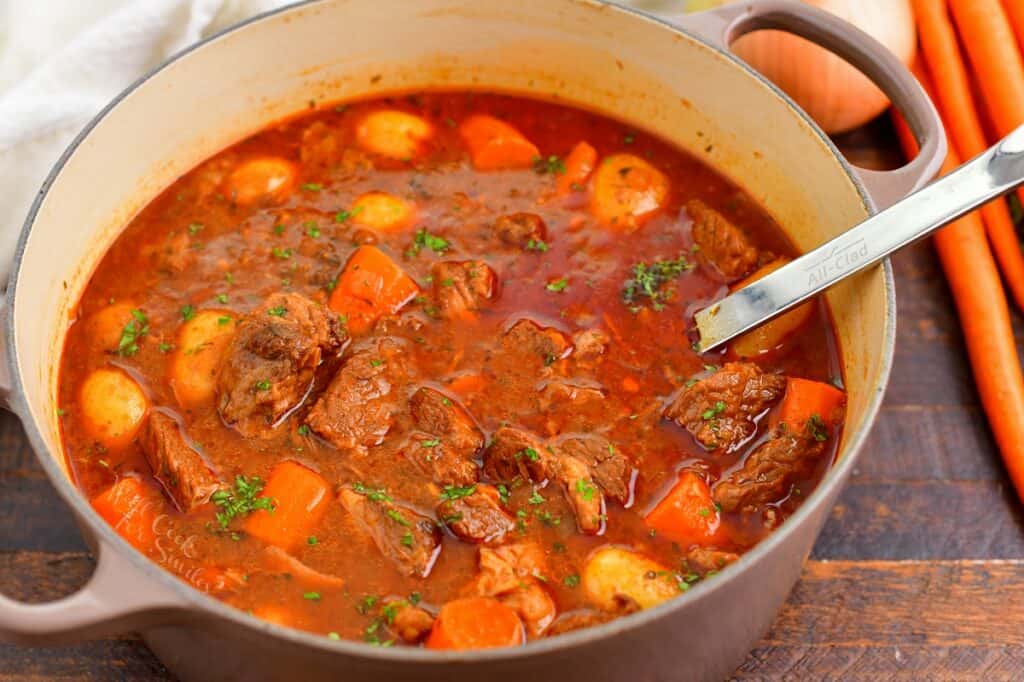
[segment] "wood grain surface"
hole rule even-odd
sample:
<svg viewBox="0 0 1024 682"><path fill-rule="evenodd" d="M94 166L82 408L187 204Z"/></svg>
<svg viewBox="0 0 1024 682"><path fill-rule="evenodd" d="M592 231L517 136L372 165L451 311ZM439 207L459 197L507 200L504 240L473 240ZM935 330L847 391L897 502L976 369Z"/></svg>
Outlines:
<svg viewBox="0 0 1024 682"><path fill-rule="evenodd" d="M1024 672L1024 514L1007 481L973 389L953 306L930 244L925 241L896 256L899 326L895 367L885 404L858 468L827 523L796 588L771 629L733 676L745 680L1020 680ZM36 462L15 419L3 413L0 417L0 584L4 593L30 601L48 600L72 592L86 580L93 566L76 529ZM173 678L137 638L128 636L58 648L30 649L0 644L0 680L167 680ZM899 162L884 121L839 141L847 155L863 164L881 168ZM1018 338L1024 338L1024 327L1018 318Z"/></svg>

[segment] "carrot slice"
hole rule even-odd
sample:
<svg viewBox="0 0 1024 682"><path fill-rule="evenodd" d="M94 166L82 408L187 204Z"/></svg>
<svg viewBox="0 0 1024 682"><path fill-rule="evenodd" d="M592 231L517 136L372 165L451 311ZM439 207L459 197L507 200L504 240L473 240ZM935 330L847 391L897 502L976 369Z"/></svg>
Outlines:
<svg viewBox="0 0 1024 682"><path fill-rule="evenodd" d="M788 377L786 391L773 420L773 425L777 423L782 424L792 433L801 433L809 421L816 417L821 420L822 425L829 427L841 420L842 405L845 399L844 393L835 387L825 383L801 378Z"/></svg>
<svg viewBox="0 0 1024 682"><path fill-rule="evenodd" d="M597 161L597 153L594 147L584 140L574 146L565 160L565 172L559 176L556 182L556 190L558 195L564 196L578 191L582 191L587 180L593 171Z"/></svg>
<svg viewBox="0 0 1024 682"><path fill-rule="evenodd" d="M659 534L684 546L695 544L712 544L723 539L726 535L724 529L720 525L720 518L709 489L704 480L694 472L684 471L680 475L677 483L669 492L645 518L645 524Z"/></svg>
<svg viewBox="0 0 1024 682"><path fill-rule="evenodd" d="M382 315L395 313L415 297L419 292L419 287L387 254L372 245L365 245L360 247L351 255L342 272L327 304L334 311L347 316L347 329L353 333L360 333L367 330Z"/></svg>
<svg viewBox="0 0 1024 682"><path fill-rule="evenodd" d="M949 133L959 152L967 157L973 157L983 152L988 146L980 116L973 99L969 77L947 9L946 0L912 0L918 25L922 51L930 70L944 74L935 84L938 103L945 115ZM994 254L1018 307L1024 310L1024 259L1007 203L1002 199L983 205L981 212ZM1024 3L1016 2L1008 5L1024 8ZM1021 14L1024 19L1024 9L1020 9Z"/></svg>
<svg viewBox="0 0 1024 682"><path fill-rule="evenodd" d="M136 548L145 553L154 546L155 538L154 523L163 510L164 502L159 491L143 483L138 477L123 477L90 501L95 510L115 531Z"/></svg>
<svg viewBox="0 0 1024 682"><path fill-rule="evenodd" d="M777 349L790 335L796 331L812 317L814 310L814 301L808 301L739 337L730 344L729 351L731 356L741 358L750 358L766 354ZM790 259L781 258L763 266L749 276L732 287L732 291L740 289L762 278L786 264Z"/></svg>
<svg viewBox="0 0 1024 682"><path fill-rule="evenodd" d="M274 468L263 491L263 496L272 499L274 504L273 511L258 509L247 517L242 527L245 532L271 545L279 547L287 551L304 543L326 512L330 498L328 483L318 474L295 461L283 461Z"/></svg>
<svg viewBox="0 0 1024 682"><path fill-rule="evenodd" d="M273 157L264 157L250 160L237 167L228 177L226 183L226 192L229 198L241 205L248 205L263 201L282 201L290 191L297 177L297 171L294 164L284 159Z"/></svg>
<svg viewBox="0 0 1024 682"><path fill-rule="evenodd" d="M1003 7L1012 25L1017 38L1019 48L1024 50L1024 3L1019 0L1002 0Z"/></svg>
<svg viewBox="0 0 1024 682"><path fill-rule="evenodd" d="M480 597L470 597L449 601L441 609L426 642L427 648L461 650L516 646L523 644L525 632L521 619L511 608L492 598Z"/></svg>
<svg viewBox="0 0 1024 682"><path fill-rule="evenodd" d="M1024 500L1024 456L1019 445L1024 441L1024 377L1017 352L1007 299L992 254L977 213L971 213L938 231L934 238L935 246L956 304L973 373L985 412L1008 471L1020 498ZM900 138L907 156L913 158L919 149L902 117L894 116ZM948 173L960 164L952 144L950 152L943 166L943 173ZM921 67L915 73L930 93L930 79Z"/></svg>
<svg viewBox="0 0 1024 682"><path fill-rule="evenodd" d="M459 132L469 150L474 167L479 170L491 170L529 168L540 155L539 149L514 127L503 121L492 116L481 114L475 114L464 120L459 127Z"/></svg>
<svg viewBox="0 0 1024 682"><path fill-rule="evenodd" d="M594 175L590 205L591 210L599 220L607 226L624 231L633 231L665 205L669 191L669 183L666 176L645 160L632 154L615 154L604 159Z"/></svg>

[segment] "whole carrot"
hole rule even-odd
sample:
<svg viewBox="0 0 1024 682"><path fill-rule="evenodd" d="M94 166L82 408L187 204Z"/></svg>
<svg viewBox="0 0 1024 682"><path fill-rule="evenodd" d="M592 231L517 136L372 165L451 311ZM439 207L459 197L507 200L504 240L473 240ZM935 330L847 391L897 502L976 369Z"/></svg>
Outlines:
<svg viewBox="0 0 1024 682"><path fill-rule="evenodd" d="M1024 50L1024 3L1020 0L1002 0L1003 7L1012 25L1018 41L1018 45L1021 50Z"/></svg>
<svg viewBox="0 0 1024 682"><path fill-rule="evenodd" d="M913 7L919 29L918 33L922 52L931 73L941 73L943 77L934 83L938 104L946 121L947 129L958 151L967 159L983 152L988 146L979 113L974 104L966 67L960 53L955 32L947 11L945 0L913 0ZM1006 282L1018 307L1024 309L1024 255L1021 251L1012 219L1006 202L998 199L982 207L982 215L989 240Z"/></svg>
<svg viewBox="0 0 1024 682"><path fill-rule="evenodd" d="M1024 381L1013 335L1008 304L980 219L976 212L967 215L937 232L933 241L956 304L975 381L984 409L1004 462L1020 498L1024 500ZM917 152L917 144L902 118L896 116L897 129L907 157L913 157ZM943 174L959 166L955 145L951 145L949 154L943 166ZM933 92L926 73L917 68L918 78L929 92Z"/></svg>

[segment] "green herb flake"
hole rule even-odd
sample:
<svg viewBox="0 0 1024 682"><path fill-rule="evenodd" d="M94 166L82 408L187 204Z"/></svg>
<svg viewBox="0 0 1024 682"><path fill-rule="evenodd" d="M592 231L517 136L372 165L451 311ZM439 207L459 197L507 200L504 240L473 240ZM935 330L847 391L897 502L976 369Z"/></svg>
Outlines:
<svg viewBox="0 0 1024 682"><path fill-rule="evenodd" d="M808 427L815 441L819 442L823 442L827 441L829 436L827 427L819 414L812 414L808 421Z"/></svg>
<svg viewBox="0 0 1024 682"><path fill-rule="evenodd" d="M287 309L283 306L279 306L271 308L267 311L270 316L281 317L285 317L287 313Z"/></svg>
<svg viewBox="0 0 1024 682"><path fill-rule="evenodd" d="M572 588L576 588L580 583L580 577L576 574L566 576L563 580L563 584L567 587Z"/></svg>
<svg viewBox="0 0 1024 682"><path fill-rule="evenodd" d="M255 390L261 392L269 390L271 386L270 382L266 380L262 380L255 383L254 386Z"/></svg>
<svg viewBox="0 0 1024 682"><path fill-rule="evenodd" d="M286 248L274 247L271 249L271 253L274 258L283 260L290 259L293 254L293 250L290 248Z"/></svg>
<svg viewBox="0 0 1024 682"><path fill-rule="evenodd" d="M432 234L425 228L420 228L415 234L413 244L407 252L408 257L414 257L419 254L422 248L427 248L438 254L444 254L450 247L450 243L445 238Z"/></svg>
<svg viewBox="0 0 1024 682"><path fill-rule="evenodd" d="M525 247L527 251L532 251L540 253L546 253L549 249L549 245L542 240L533 239L529 239Z"/></svg>
<svg viewBox="0 0 1024 682"><path fill-rule="evenodd" d="M714 419L726 410L726 404L722 401L716 401L713 407L705 410L702 414L702 418L707 421Z"/></svg>
<svg viewBox="0 0 1024 682"><path fill-rule="evenodd" d="M240 475L236 477L234 487L219 490L213 493L210 499L219 509L216 513L216 518L222 530L226 529L233 520L239 517L244 516L258 509L262 509L272 513L275 507L273 500L259 495L264 489L264 483L261 478L254 476L250 478Z"/></svg>
<svg viewBox="0 0 1024 682"><path fill-rule="evenodd" d="M368 487L359 482L352 483L352 490L357 493L365 496L370 500L376 502L390 502L391 500L384 488L376 489Z"/></svg>
<svg viewBox="0 0 1024 682"><path fill-rule="evenodd" d="M527 501L532 505L537 505L542 504L547 500L540 493L540 492L535 489L530 497Z"/></svg>
<svg viewBox="0 0 1024 682"><path fill-rule="evenodd" d="M566 167L563 160L556 155L551 155L547 157L536 157L533 161L533 168L535 172L542 175L546 174L559 175L566 173Z"/></svg>
<svg viewBox="0 0 1024 682"><path fill-rule="evenodd" d="M311 601L320 601L321 597L321 593L314 591L303 592L303 599Z"/></svg>
<svg viewBox="0 0 1024 682"><path fill-rule="evenodd" d="M300 186L302 190L306 191L315 192L319 192L323 188L322 184L318 183L305 183Z"/></svg>
<svg viewBox="0 0 1024 682"><path fill-rule="evenodd" d="M654 310L659 311L664 308L665 303L673 297L675 290L666 286L673 280L694 267L683 255L674 260L657 260L649 264L642 262L634 264L632 271L632 277L625 281L622 292L622 301L628 305L639 307L645 298Z"/></svg>
<svg viewBox="0 0 1024 682"><path fill-rule="evenodd" d="M130 357L136 354L139 349L138 341L149 333L148 318L140 309L133 309L130 313L132 319L127 322L124 327L118 343L117 354L123 357Z"/></svg>
<svg viewBox="0 0 1024 682"><path fill-rule="evenodd" d="M314 546L318 544L318 538L315 536L309 536L307 539L307 544L311 546Z"/></svg>
<svg viewBox="0 0 1024 682"><path fill-rule="evenodd" d="M206 227L201 223L195 222L188 225L188 233L193 236L194 236L203 230Z"/></svg>
<svg viewBox="0 0 1024 682"><path fill-rule="evenodd" d="M581 494L584 500L588 502L592 501L597 490L591 482L584 479L577 479L575 486L576 491Z"/></svg>
<svg viewBox="0 0 1024 682"><path fill-rule="evenodd" d="M467 497L475 493L477 487L475 485L461 486L445 486L440 495L440 501L453 501Z"/></svg>
<svg viewBox="0 0 1024 682"><path fill-rule="evenodd" d="M315 222L306 222L306 235L313 239L321 237L321 231Z"/></svg>
<svg viewBox="0 0 1024 682"><path fill-rule="evenodd" d="M560 279L550 282L545 286L546 290L551 292L560 293L565 291L568 285L568 279L565 277L560 278Z"/></svg>
<svg viewBox="0 0 1024 682"><path fill-rule="evenodd" d="M193 319L195 315L195 308L191 305L186 305L180 309L180 313L184 321L189 321Z"/></svg>
<svg viewBox="0 0 1024 682"><path fill-rule="evenodd" d="M231 323L234 319L229 316L219 316L217 320L218 326L224 326Z"/></svg>

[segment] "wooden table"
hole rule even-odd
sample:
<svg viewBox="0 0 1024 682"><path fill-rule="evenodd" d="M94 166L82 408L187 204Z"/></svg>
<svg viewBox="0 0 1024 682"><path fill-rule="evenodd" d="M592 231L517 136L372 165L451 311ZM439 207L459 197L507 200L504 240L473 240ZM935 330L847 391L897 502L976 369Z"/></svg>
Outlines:
<svg viewBox="0 0 1024 682"><path fill-rule="evenodd" d="M1004 473L973 388L951 299L930 244L923 242L895 257L900 322L895 367L884 407L858 468L826 525L800 581L769 633L734 674L739 679L1021 679L1024 675L1024 516ZM14 417L0 414L0 584L5 594L37 602L69 593L86 581L93 565L75 527L36 462ZM126 636L54 649L27 649L0 644L0 680L53 679L174 679L136 637ZM845 152L865 165L886 166L899 162L884 122L840 140ZM1024 339L1024 325L1018 325L1018 338Z"/></svg>

